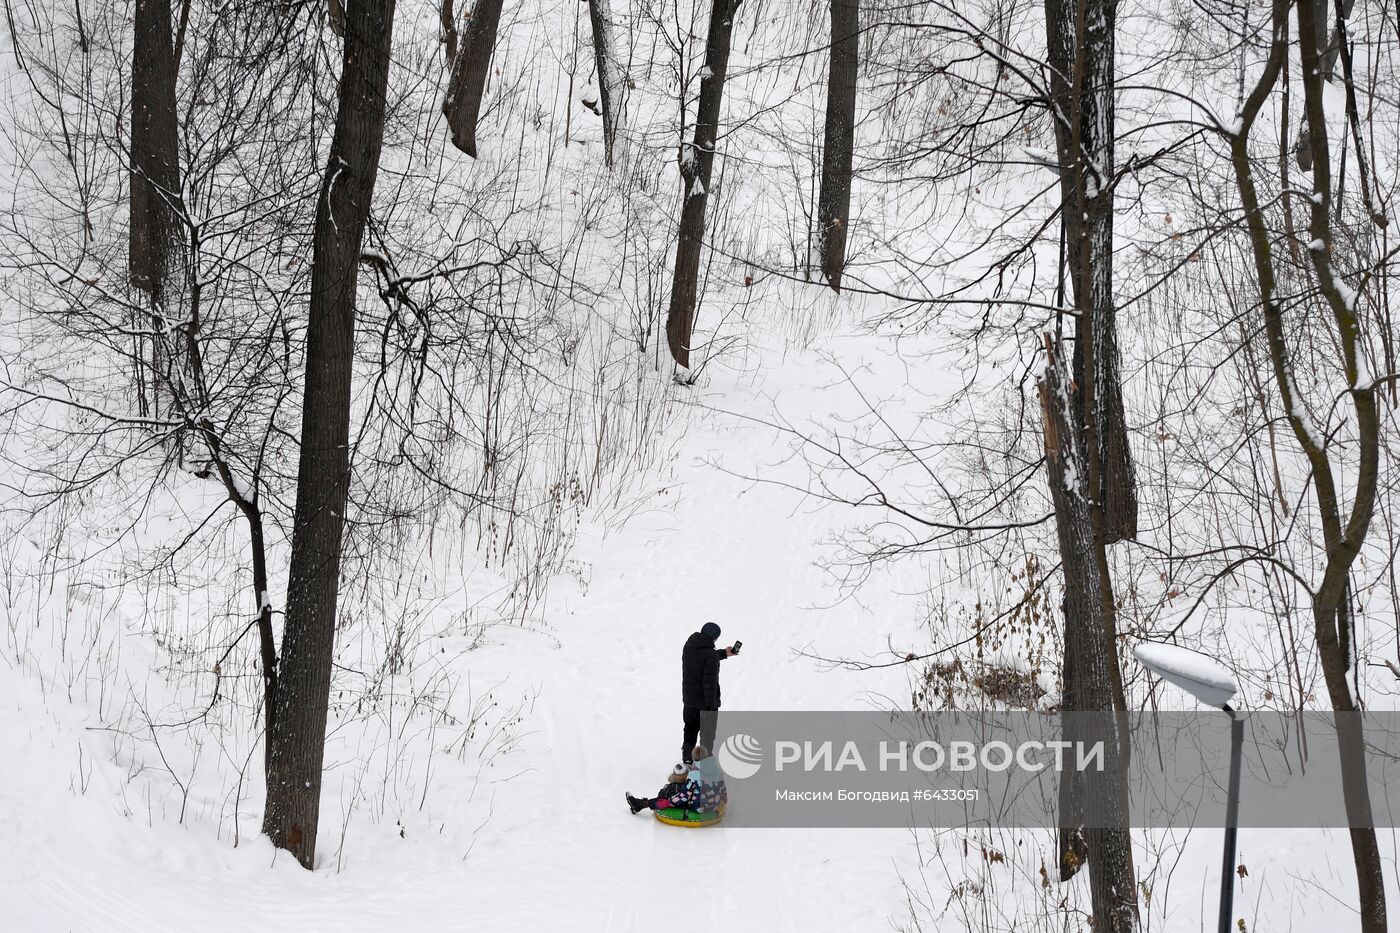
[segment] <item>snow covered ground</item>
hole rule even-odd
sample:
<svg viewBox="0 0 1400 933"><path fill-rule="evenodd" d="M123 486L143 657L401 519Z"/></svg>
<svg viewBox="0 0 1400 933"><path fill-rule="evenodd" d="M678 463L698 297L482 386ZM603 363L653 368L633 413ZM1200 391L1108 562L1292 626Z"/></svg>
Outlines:
<svg viewBox="0 0 1400 933"><path fill-rule="evenodd" d="M779 465L789 446L774 430L719 411L804 418L841 402L839 389L823 390L837 374L812 353L782 367L783 389L761 373L719 369L706 387L682 391L704 406L674 424L674 452L666 470L638 490L625 524L616 515L594 517L575 555L586 565L586 589L573 577L559 576L545 616L554 639L516 628L494 628L486 645L468 654L472 682L535 698L520 727L519 746L476 776L447 756L422 807L405 807L403 825L355 826L338 861L338 828L320 846L326 870L307 874L257 836L258 796L245 802L241 843L212 838L205 820L185 827L132 796L145 785L109 758L96 711L8 662L1 670L0 746L13 751L0 766L0 927L29 930L252 930L292 920L309 929L539 929L546 923L582 930L638 930L723 923L729 929L871 929L899 910L902 897L891 866L911 857L908 834L900 831L676 831L626 811L622 791L653 791L676 757L680 738L679 649L687 634L709 619L746 646L724 669L725 706L750 709L860 708L874 691L903 692L903 676L826 672L794 652L809 647L840 655L876 651L899 612L896 593L872 602L838 601L813 557L817 541L854 520L849 510L815 508L791 490L743 477L802 479L805 467Z"/></svg>
<svg viewBox="0 0 1400 933"><path fill-rule="evenodd" d="M1002 582L960 576L956 554L878 566L856 591L843 590L824 561L840 555L842 537L882 516L802 496L812 477L782 424L820 436L845 431L872 406L906 425L958 389L956 338L940 326L891 340L862 328L875 300L829 299L821 288L761 282L748 292L737 262L717 265L705 331L720 351L695 388L657 387L674 405L640 472L611 477L581 517L569 557L526 622L479 624L471 613L497 579L463 581L478 560L469 543L429 543L397 567L421 642L442 647L375 686L383 708L358 717L338 708L329 743L317 872L305 872L261 838L261 745L250 715L184 731L170 720L208 700L209 675L179 665L209 657L209 643L183 650L176 621L230 608L174 586L151 585L148 603L52 565L32 578L50 542L8 540L0 582L7 631L0 631L0 931L375 930L800 931L1087 929L1083 914L1056 914L1058 903L1083 904L1087 881L1042 886L1038 870L1050 851L1050 833L995 834L1004 861L990 861L977 838L891 830L670 829L624 808L623 791L653 792L676 759L680 740L679 651L687 634L711 620L745 648L722 668L725 708L768 711L908 706L908 671L831 669L811 658L869 658L929 649L927 591L968 606ZM1350 927L1355 881L1345 832L1242 831L1239 856L1249 869L1235 900L1250 930L1329 933ZM1152 887L1145 928L1170 932L1214 929L1220 833L1143 834L1136 867ZM732 183L725 246L779 266L784 219L797 213L773 179L788 153L749 151L770 177ZM658 153L654 243L627 274L667 278L671 128L648 112L635 122ZM346 678L381 670L383 640L361 616L341 642ZM544 174L539 187L561 204L581 176L602 190L593 154L576 145L557 157L575 175ZM518 25L501 59L562 84L555 56L533 54L536 33ZM147 517L177 530L213 501L190 484ZM563 42L573 11L553 6L532 27ZM608 277L617 245L599 235L582 254ZM541 163L559 131L533 124L526 153ZM1382 832L1392 909L1400 902L1393 832ZM1016 918L1042 902L1059 925ZM525 158L509 150L483 153L482 166ZM1183 694L1163 691L1160 702L1191 708ZM934 441L932 422L920 422L917 441ZM884 192L860 208L886 210ZM83 541L63 540L67 552L86 553ZM595 125L571 130L597 143ZM1246 684L1241 707L1262 693Z"/></svg>
<svg viewBox="0 0 1400 933"><path fill-rule="evenodd" d="M777 482L805 483L806 467L790 457L790 440L766 423L776 412L797 425L849 415L857 403L824 353L789 354L783 367L718 368L705 386L681 390L690 408L669 427L667 463L614 506L588 517L576 553L580 572L556 577L544 616L547 632L503 625L489 630L486 644L462 656L471 684L490 685L502 704L527 696L513 746L487 763L461 761L430 736L417 742L409 767L433 769L417 786L422 798L362 802L346 821L355 768L341 760L328 775L319 871L308 874L257 835L261 788L243 799L238 846L210 815L178 821L179 788L168 774L140 774L114 756L93 703L70 700L66 685L5 660L0 669L0 870L0 928L30 931L119 931L250 930L291 925L312 930L446 929L647 931L681 926L742 931L878 930L911 923L901 878L920 890L939 929L961 929L964 906L950 893L983 870L976 847L965 857L959 837L920 840L903 830L675 830L627 812L621 795L658 787L679 746L679 648L687 634L709 619L745 642L743 655L723 665L725 707L745 709L858 709L906 695L905 673L828 670L797 652L865 658L883 650L887 633L913 630L904 590L918 580L877 579L843 602L814 556L828 552L819 544L858 521L851 508L817 505ZM1352 882L1344 834L1244 832L1240 852L1253 877L1240 894L1253 930L1332 930ZM1172 931L1210 928L1214 908L1219 833L1192 835L1170 887ZM902 392L903 366L871 337L840 337L841 360L892 396ZM1008 868L1000 895L1013 902L1035 887ZM1020 833L1021 846L1047 845L1047 834Z"/></svg>

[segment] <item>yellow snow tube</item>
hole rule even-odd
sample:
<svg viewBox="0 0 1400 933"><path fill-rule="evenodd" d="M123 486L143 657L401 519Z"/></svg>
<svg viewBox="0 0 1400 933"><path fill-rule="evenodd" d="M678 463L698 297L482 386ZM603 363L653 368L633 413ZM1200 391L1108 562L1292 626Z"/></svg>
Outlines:
<svg viewBox="0 0 1400 933"><path fill-rule="evenodd" d="M669 808L655 811L654 815L657 820L665 824L687 828L699 828L717 825L723 820L726 808L722 803L719 808L712 814L704 814L680 808Z"/></svg>

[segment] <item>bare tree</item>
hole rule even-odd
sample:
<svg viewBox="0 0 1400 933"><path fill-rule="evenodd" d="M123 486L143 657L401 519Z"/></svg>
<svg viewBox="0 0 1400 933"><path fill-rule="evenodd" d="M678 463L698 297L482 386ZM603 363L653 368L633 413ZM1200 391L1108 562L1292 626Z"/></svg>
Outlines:
<svg viewBox="0 0 1400 933"><path fill-rule="evenodd" d="M131 103L129 268L131 284L149 295L151 318L157 330L167 327L167 315L182 316L169 305L181 302L183 289L177 275L184 262L181 211L181 185L176 108L176 61L171 29L170 0L144 0L135 5ZM144 390L140 401L158 411L162 385L168 381L169 358L152 356L154 378L149 397ZM149 353L160 354L161 342L151 340Z"/></svg>
<svg viewBox="0 0 1400 933"><path fill-rule="evenodd" d="M819 248L822 273L833 290L839 292L844 268L849 225L860 35L859 18L859 0L831 0L831 37L820 194L818 200Z"/></svg>
<svg viewBox="0 0 1400 933"><path fill-rule="evenodd" d="M1350 509L1345 510L1328 437L1319 433L1301 397L1278 287L1271 233L1260 200L1249 150L1249 134L1287 63L1290 0L1274 0L1271 13L1269 55L1262 75L1243 104L1237 126L1228 130L1233 169L1245 216L1272 372L1286 418L1310 468L1311 486L1316 497L1326 553L1324 574L1312 592L1313 632L1328 694L1337 722L1343 780L1342 785L1357 876L1361 925L1364 933L1388 930L1382 864L1372 823L1358 705L1348 680L1352 618L1349 602L1350 574L1370 529L1379 482L1380 422L1377 402L1378 382L1370 372L1361 330L1359 290L1348 284L1334 264L1335 239L1331 219L1331 155L1324 109L1322 62L1325 20L1315 0L1298 0L1298 36L1312 172L1312 193L1307 199L1310 266L1335 331L1331 335L1354 413L1357 466Z"/></svg>
<svg viewBox="0 0 1400 933"><path fill-rule="evenodd" d="M621 59L610 0L588 0L589 11L597 71L601 113L604 129L605 160L608 166L613 166L620 153L626 131L626 105L628 81Z"/></svg>
<svg viewBox="0 0 1400 933"><path fill-rule="evenodd" d="M1352 14L1355 0L1338 0L1334 3L1335 19L1335 26L1329 42L1327 35L1328 18L1325 3L1315 17L1317 42L1319 50L1319 66L1321 74L1327 82L1333 81L1335 74L1335 67L1340 56L1348 53L1344 45L1349 41L1347 35L1346 22Z"/></svg>
<svg viewBox="0 0 1400 933"><path fill-rule="evenodd" d="M136 4L131 103L130 273L133 285L150 293L158 307L168 289L171 264L177 262L181 227L177 205L181 193L176 110L176 71L171 30L171 10L169 0L145 0Z"/></svg>
<svg viewBox="0 0 1400 933"><path fill-rule="evenodd" d="M153 320L145 293L128 290L125 122L109 119L129 101L129 55L91 54L55 37L80 36L88 48L126 48L131 42L130 8L111 7L84 20L86 6L46 1L18 24L15 48L31 87L15 97L13 188L0 213L0 269L17 338L0 347L0 405L14 439L2 456L21 488L6 496L6 527L23 519L42 537L73 513L108 544L91 553L121 553L120 586L168 591L185 606L207 597L210 611L191 610L178 663L150 674L168 688L164 708L139 713L164 738L213 743L241 764L277 735L278 634L292 522L307 314L296 307L312 289L313 245L319 206L345 233L350 214L369 201L341 162L319 172L336 125L336 71L322 67L342 46L324 27L324 4L298 6L293 30L282 5L193 5L176 97L183 197L176 205L189 272L170 299L181 311ZM509 184L511 170L447 173L441 148L395 163L395 197L381 198L361 240L354 420L350 432L351 486L344 510L337 615L372 647L365 662L393 672L413 663L403 618L384 611L385 651L354 610L393 604L403 550L454 533L515 584L498 608L506 618L533 613L552 571L567 555L577 511L613 470L648 449L660 407L638 419L618 418L640 362L606 331L576 327L572 311L597 293L573 274L586 227L553 232L542 248L538 208ZM395 85L383 132L386 164L396 139L423 138L440 102L429 84ZM331 715L340 723L374 716L358 671L336 666ZM130 375L153 381L152 347L182 365L164 387L159 416L137 413ZM611 390L577 378L600 345ZM400 37L397 52L427 60L426 36ZM617 189L600 176L587 194L600 200ZM162 520L171 500L187 525ZM308 432L325 410L306 409Z"/></svg>
<svg viewBox="0 0 1400 933"><path fill-rule="evenodd" d="M316 214L297 496L288 579L288 599L274 714L270 718L264 831L278 847L289 849L305 868L314 868L328 702L335 638L341 543L350 480L348 455L357 284L363 234L369 216L383 139L395 0L350 0L335 129Z"/></svg>
<svg viewBox="0 0 1400 933"><path fill-rule="evenodd" d="M454 6L454 0L441 0L440 12L440 22L446 57L448 65L451 65L457 53L459 37Z"/></svg>
<svg viewBox="0 0 1400 933"><path fill-rule="evenodd" d="M453 145L473 158L477 156L476 130L483 96L495 47L496 36L504 0L478 0L466 15L466 24L459 34L451 31L447 33L449 40L460 43L452 62L448 88L441 108L448 121Z"/></svg>
<svg viewBox="0 0 1400 933"><path fill-rule="evenodd" d="M1083 514L1068 512L1055 500L1066 580L1064 689L1068 704L1087 690L1093 698L1084 709L1126 709L1117 654L1117 620L1107 544L1136 536L1137 504L1119 372L1113 269L1115 22L1116 0L1047 0L1045 8L1051 114L1057 140L1064 256L1072 285L1075 313L1074 379L1065 385L1073 398L1074 416L1067 423L1081 449L1085 487ZM1063 880L1076 873L1086 857L1092 862L1099 858L1074 824L1073 797L1061 795L1068 816L1060 831L1060 873ZM1099 668L1084 665L1070 648L1073 636L1081 639L1083 626L1092 626L1103 645L1106 707L1096 706L1098 685L1081 681ZM1071 581L1072 560L1064 554L1065 524L1082 520L1096 568L1091 577ZM1075 608L1069 593L1087 579L1100 589L1092 614ZM1131 877L1131 861L1119 870Z"/></svg>
<svg viewBox="0 0 1400 933"><path fill-rule="evenodd" d="M1122 395L1113 272L1115 93L1115 40L1116 0L1045 0L1045 15L1051 112L1057 141L1064 259L1062 275L1071 282L1075 310L1075 393L1083 396L1081 407L1092 420L1086 451L1092 496L1106 543L1134 538L1137 531L1137 498Z"/></svg>
<svg viewBox="0 0 1400 933"><path fill-rule="evenodd" d="M696 312L699 269L705 231L705 213L710 190L734 20L741 0L713 0L707 36L693 141L681 146L680 169L684 183L683 200L670 302L666 325L668 345L675 363L683 369L689 369L692 338Z"/></svg>
<svg viewBox="0 0 1400 933"><path fill-rule="evenodd" d="M1117 666L1116 647L1101 634L1115 622L1110 602L1113 590L1102 577L1104 570L1089 491L1084 419L1074 404L1058 345L1047 340L1048 361L1040 389L1044 426L1047 480L1053 501L1064 586L1064 648L1062 710L1067 740L1078 738L1087 712L1095 723L1118 723L1119 703L1110 673ZM1100 772L1065 775L1060 798L1075 815L1091 814L1092 823L1068 828L1083 839L1083 846L1071 846L1070 853L1087 852L1095 929L1115 932L1137 930L1138 916L1124 777L1119 751L1123 738L1110 729L1106 749L1106 767ZM1062 877L1078 870L1079 864L1064 864L1066 853L1062 843ZM1101 825L1108 814L1123 818L1114 825Z"/></svg>

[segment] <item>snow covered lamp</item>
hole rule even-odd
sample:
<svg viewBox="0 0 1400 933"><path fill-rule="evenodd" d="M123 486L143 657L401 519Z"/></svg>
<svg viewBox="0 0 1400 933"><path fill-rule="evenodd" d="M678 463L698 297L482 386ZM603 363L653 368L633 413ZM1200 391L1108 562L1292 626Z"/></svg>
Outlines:
<svg viewBox="0 0 1400 933"><path fill-rule="evenodd" d="M1203 654L1176 645L1143 642L1134 648L1134 655L1145 667L1162 678L1188 692L1205 705L1229 710L1229 702L1237 690L1233 675L1223 664Z"/></svg>
<svg viewBox="0 0 1400 933"><path fill-rule="evenodd" d="M1218 661L1195 651L1169 644L1144 642L1134 648L1134 655L1148 670L1189 693L1203 704L1224 710L1231 719L1231 754L1219 912L1219 933L1230 933L1233 902L1240 777L1244 724L1228 703L1238 690L1232 672Z"/></svg>

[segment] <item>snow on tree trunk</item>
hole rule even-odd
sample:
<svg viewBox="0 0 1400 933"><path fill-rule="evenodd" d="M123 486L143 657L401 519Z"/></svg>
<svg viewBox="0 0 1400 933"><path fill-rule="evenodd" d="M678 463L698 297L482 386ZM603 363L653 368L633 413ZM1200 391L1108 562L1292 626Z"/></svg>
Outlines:
<svg viewBox="0 0 1400 933"><path fill-rule="evenodd" d="M1048 346L1049 359L1040 389L1044 423L1047 475L1054 509L1064 582L1064 652L1065 680L1061 706L1066 741L1104 741L1105 769L1065 775L1060 795L1062 832L1081 843L1071 851L1087 855L1095 929L1107 933L1128 933L1139 928L1125 780L1125 764L1119 751L1126 724L1116 707L1111 668L1117 662L1103 633L1111 614L1089 496L1084 440L1058 344ZM1086 721L1086 714L1094 714L1091 728Z"/></svg>
<svg viewBox="0 0 1400 933"><path fill-rule="evenodd" d="M1123 707L1121 675L1116 654L1116 619L1106 545L1136 535L1137 503L1120 383L1113 286L1114 46L1116 0L1045 0L1045 10L1051 105L1056 136L1066 263L1061 273L1070 280L1076 311L1073 380L1063 380L1080 450L1077 460L1086 514L1084 528L1091 537L1100 611L1093 615L1103 650L1110 697ZM1075 794L1062 794L1062 822L1060 832L1060 877L1066 880L1094 858L1093 839L1075 829ZM1080 658L1067 650L1063 672L1066 696L1073 697L1091 673L1082 669ZM1072 625L1067 608L1066 632Z"/></svg>
<svg viewBox="0 0 1400 933"><path fill-rule="evenodd" d="M693 142L682 147L680 167L685 186L672 290L666 325L668 345L674 361L683 369L690 368L690 352L697 302L698 276L705 225L705 215L719 130L719 122L733 26L741 0L713 0L707 37L705 64L701 73L701 82Z"/></svg>
<svg viewBox="0 0 1400 933"><path fill-rule="evenodd" d="M330 683L334 647L342 533L349 486L349 434L357 276L364 228L369 214L382 146L395 0L350 0L335 129L316 214L300 453L284 632L267 766L267 795L263 829L276 846L290 850L306 869L314 866Z"/></svg>
<svg viewBox="0 0 1400 933"><path fill-rule="evenodd" d="M604 127L605 161L611 168L620 157L625 144L628 79L623 67L609 0L588 0L597 70L601 109Z"/></svg>
<svg viewBox="0 0 1400 933"><path fill-rule="evenodd" d="M1094 433L1088 452L1094 459L1094 499L1102 504L1105 544L1137 536L1137 503L1135 475L1127 433L1121 381L1113 282L1113 258L1116 0L1045 0L1048 61L1060 173L1061 207L1067 273L1076 310L1075 391L1083 408L1092 415Z"/></svg>
<svg viewBox="0 0 1400 933"><path fill-rule="evenodd" d="M818 203L818 249L823 274L833 290L839 292L844 266L849 223L859 51L859 0L831 0L831 41L825 122L821 185Z"/></svg>
<svg viewBox="0 0 1400 933"><path fill-rule="evenodd" d="M459 47L452 64L447 93L442 108L449 126L453 145L473 158L477 156L476 130L504 0L477 0L467 17L459 38Z"/></svg>

